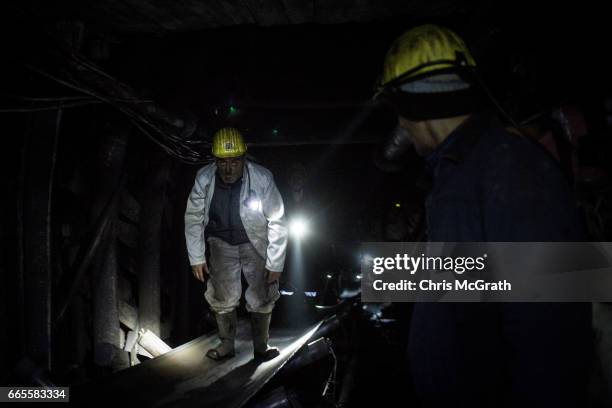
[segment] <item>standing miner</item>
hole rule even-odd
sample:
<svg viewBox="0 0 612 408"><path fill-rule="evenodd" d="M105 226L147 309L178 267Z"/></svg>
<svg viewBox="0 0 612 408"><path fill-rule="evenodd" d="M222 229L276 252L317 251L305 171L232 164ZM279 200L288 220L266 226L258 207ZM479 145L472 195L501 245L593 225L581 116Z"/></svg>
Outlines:
<svg viewBox="0 0 612 408"><path fill-rule="evenodd" d="M435 242L579 241L586 239L569 184L557 163L539 146L516 129L507 127L491 112L486 112L479 96L483 84L477 77L476 63L462 39L449 29L433 25L415 27L398 38L388 51L378 95L393 107L408 140L425 159L434 181L426 202L427 238ZM426 407L573 407L584 406L590 351L590 305L583 303L568 304L554 303L416 303L410 327L409 352L412 376L418 394Z"/></svg>
<svg viewBox="0 0 612 408"><path fill-rule="evenodd" d="M190 263L195 277L203 282L207 279L205 297L215 314L221 344L217 347L209 350L206 355L211 359L218 360L235 356L234 345L237 322L237 310L242 292L241 283L241 271L249 285L245 294L247 310L251 313L251 323L255 358L267 360L278 355L278 349L267 346L270 320L275 301L279 298L278 281L284 265L288 235L285 222L283 201L270 171L261 166L246 160L246 145L240 132L232 128L222 128L213 136L212 151L216 161L199 170L187 204L185 215L185 234ZM209 245L210 256L208 264L205 257L205 242Z"/></svg>

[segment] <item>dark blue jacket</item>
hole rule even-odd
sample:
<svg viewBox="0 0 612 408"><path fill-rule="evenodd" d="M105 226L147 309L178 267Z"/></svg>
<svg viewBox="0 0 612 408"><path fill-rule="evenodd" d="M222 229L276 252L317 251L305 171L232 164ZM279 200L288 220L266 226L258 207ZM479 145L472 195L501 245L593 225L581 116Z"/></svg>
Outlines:
<svg viewBox="0 0 612 408"><path fill-rule="evenodd" d="M458 406L483 407L501 406L574 407L581 406L585 394L590 348L590 304L526 303L418 303L414 305L411 322L409 348L411 371L415 389L425 406L437 407ZM571 189L560 168L542 147L535 142L508 131L489 115L474 115L452 133L427 159L433 178L433 187L426 201L428 240L444 242L561 241L578 241L584 239L583 225L576 209Z"/></svg>
<svg viewBox="0 0 612 408"><path fill-rule="evenodd" d="M429 167L433 173L434 183L426 203L428 235L428 241L464 242L529 241L577 241L584 240L583 224L576 207L571 188L560 167L545 149L535 141L508 131L489 115L482 114L472 116L450 135L428 158Z"/></svg>

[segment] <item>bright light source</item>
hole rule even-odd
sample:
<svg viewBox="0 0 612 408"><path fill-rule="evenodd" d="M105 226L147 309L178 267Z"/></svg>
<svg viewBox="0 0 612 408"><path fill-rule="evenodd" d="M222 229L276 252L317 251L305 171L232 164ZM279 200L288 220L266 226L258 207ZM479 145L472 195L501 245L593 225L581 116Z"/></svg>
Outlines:
<svg viewBox="0 0 612 408"><path fill-rule="evenodd" d="M252 211L256 211L261 208L261 201L257 199L253 198L251 198L247 200L246 204L248 208Z"/></svg>
<svg viewBox="0 0 612 408"><path fill-rule="evenodd" d="M153 356L156 357L160 355L165 354L173 349L165 343L157 336L152 332L150 330L140 329L139 336L137 341L139 345Z"/></svg>
<svg viewBox="0 0 612 408"><path fill-rule="evenodd" d="M373 262L374 258L369 254L363 254L361 258L361 262L367 265L368 264Z"/></svg>
<svg viewBox="0 0 612 408"><path fill-rule="evenodd" d="M356 280L361 280L362 276L359 274L355 276Z"/></svg>
<svg viewBox="0 0 612 408"><path fill-rule="evenodd" d="M331 279L332 277L332 275L328 274L327 276L326 274L327 279Z"/></svg>
<svg viewBox="0 0 612 408"><path fill-rule="evenodd" d="M309 232L308 224L305 220L300 218L296 218L291 221L289 225L289 232L294 238L299 239L305 237Z"/></svg>
<svg viewBox="0 0 612 408"><path fill-rule="evenodd" d="M401 206L401 204L399 203L395 203L395 207L398 208L402 207Z"/></svg>

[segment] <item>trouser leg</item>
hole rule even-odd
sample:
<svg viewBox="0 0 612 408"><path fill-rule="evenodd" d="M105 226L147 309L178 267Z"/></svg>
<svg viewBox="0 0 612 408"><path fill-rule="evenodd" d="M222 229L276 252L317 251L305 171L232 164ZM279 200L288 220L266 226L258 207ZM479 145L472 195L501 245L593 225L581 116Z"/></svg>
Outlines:
<svg viewBox="0 0 612 408"><path fill-rule="evenodd" d="M269 331L272 310L276 301L280 296L278 288L278 281L272 283L268 283L265 271L265 261L251 244L245 244L240 246L240 252L243 272L248 284L248 287L245 294L247 310L251 313L251 325L255 357L266 359L274 358L279 354L278 349L268 347Z"/></svg>
<svg viewBox="0 0 612 408"><path fill-rule="evenodd" d="M248 287L245 293L246 305L247 311L261 313L271 313L274 307L275 302L280 296L278 288L278 280L270 285L267 281L267 277L265 271L265 260L250 243L239 245L240 255L240 260L243 273L248 284Z"/></svg>
<svg viewBox="0 0 612 408"><path fill-rule="evenodd" d="M217 324L219 338L221 342L219 346L208 351L207 356L213 359L219 359L234 355L234 348L237 320L236 308L239 304L241 293L240 259L238 247L229 244L217 238L211 237L208 241L210 250L209 275L205 297L214 313Z"/></svg>
<svg viewBox="0 0 612 408"><path fill-rule="evenodd" d="M209 269L210 274L207 283L207 288L205 293L205 297L211 308L215 313L220 314L228 313L234 310L239 304L242 289L240 272L241 267L239 246L233 246L215 237L208 238L208 242L210 250Z"/></svg>

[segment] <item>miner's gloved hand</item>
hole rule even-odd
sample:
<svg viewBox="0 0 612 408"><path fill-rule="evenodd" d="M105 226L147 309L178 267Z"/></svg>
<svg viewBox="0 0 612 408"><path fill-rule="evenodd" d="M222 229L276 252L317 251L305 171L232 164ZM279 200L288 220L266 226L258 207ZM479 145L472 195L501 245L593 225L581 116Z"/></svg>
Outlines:
<svg viewBox="0 0 612 408"><path fill-rule="evenodd" d="M209 273L209 271L206 263L202 263L204 264L192 265L192 271L196 279L197 279L202 282L204 282L207 277Z"/></svg>
<svg viewBox="0 0 612 408"><path fill-rule="evenodd" d="M271 284L272 283L280 279L281 272L273 272L266 269L265 271L267 278L267 282Z"/></svg>

